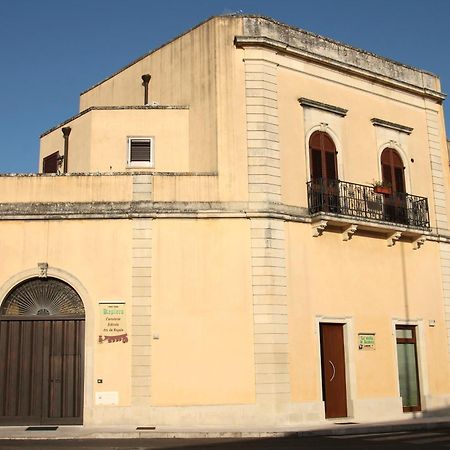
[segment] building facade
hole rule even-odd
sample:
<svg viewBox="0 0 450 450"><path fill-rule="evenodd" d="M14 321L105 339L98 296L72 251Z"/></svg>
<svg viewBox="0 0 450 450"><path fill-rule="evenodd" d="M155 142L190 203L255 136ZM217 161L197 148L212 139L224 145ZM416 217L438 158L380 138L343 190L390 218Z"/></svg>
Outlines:
<svg viewBox="0 0 450 450"><path fill-rule="evenodd" d="M450 406L450 300L449 165L442 104L444 99L437 76L256 15L213 17L81 94L80 113L41 135L40 174L0 176L1 246L6 264L0 265L0 424L127 424L139 426L278 426L347 418L362 420L448 413Z"/></svg>

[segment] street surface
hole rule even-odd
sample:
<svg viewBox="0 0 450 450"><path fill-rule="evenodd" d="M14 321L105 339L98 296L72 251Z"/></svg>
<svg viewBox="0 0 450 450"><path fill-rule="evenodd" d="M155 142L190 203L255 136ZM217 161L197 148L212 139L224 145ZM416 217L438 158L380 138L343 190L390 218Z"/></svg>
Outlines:
<svg viewBox="0 0 450 450"><path fill-rule="evenodd" d="M98 450L145 450L149 449L210 450L266 450L270 449L291 450L323 450L356 449L410 450L431 449L435 450L442 449L450 450L450 428L431 431L412 431L323 437L294 437L262 439L178 439L174 438L160 439L113 439L51 440L46 439L30 440L0 440L0 450L7 450L28 449L39 450L57 449Z"/></svg>

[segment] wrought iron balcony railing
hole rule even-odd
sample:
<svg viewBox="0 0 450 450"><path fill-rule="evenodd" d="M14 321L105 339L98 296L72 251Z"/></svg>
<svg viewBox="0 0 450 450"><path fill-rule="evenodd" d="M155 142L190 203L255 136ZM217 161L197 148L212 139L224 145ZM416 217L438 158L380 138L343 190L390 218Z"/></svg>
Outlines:
<svg viewBox="0 0 450 450"><path fill-rule="evenodd" d="M307 183L309 214L315 214L319 212L350 216L373 221L387 222L405 225L418 228L430 228L427 198L399 192L388 194L377 193L373 186L363 185L337 180L315 179Z"/></svg>

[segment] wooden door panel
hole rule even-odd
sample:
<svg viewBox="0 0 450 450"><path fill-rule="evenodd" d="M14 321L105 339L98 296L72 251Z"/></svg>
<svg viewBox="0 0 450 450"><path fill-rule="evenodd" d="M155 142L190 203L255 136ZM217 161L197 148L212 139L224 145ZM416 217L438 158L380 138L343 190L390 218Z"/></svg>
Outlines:
<svg viewBox="0 0 450 450"><path fill-rule="evenodd" d="M347 417L347 396L346 391L345 358L343 332L343 324L320 324L321 355L323 396L325 404L325 415L327 418L336 417Z"/></svg>
<svg viewBox="0 0 450 450"><path fill-rule="evenodd" d="M10 320L1 318L0 323L0 424L43 424L47 423L68 424L81 424L83 407L84 333L84 320Z"/></svg>
<svg viewBox="0 0 450 450"><path fill-rule="evenodd" d="M34 330L38 328L28 321L18 323L20 326L20 333L17 351L18 351L18 377L16 381L17 383L17 415L32 415L35 410L33 407L32 397L33 383L30 376L32 374L33 366L33 340Z"/></svg>
<svg viewBox="0 0 450 450"><path fill-rule="evenodd" d="M49 383L48 387L49 391L49 402L46 416L49 418L57 418L61 416L62 391L61 393L62 379L63 375L61 370L63 355L64 325L62 321L55 321L51 323L50 351L49 360Z"/></svg>
<svg viewBox="0 0 450 450"><path fill-rule="evenodd" d="M35 350L42 346L42 327L40 322L30 321L2 321L0 323L0 353L2 361L0 368L0 378L3 382L0 397L0 423L14 423L26 417L29 423L39 423L41 414L41 397L42 374L39 369L42 365L42 353Z"/></svg>
<svg viewBox="0 0 450 450"><path fill-rule="evenodd" d="M31 347L32 357L32 363L31 372L29 375L31 386L31 392L32 392L30 400L32 410L34 415L40 419L42 407L42 402L43 392L42 388L43 378L43 359L44 355L41 350L44 345L44 322L40 321L30 321L30 323L33 327L33 334Z"/></svg>
<svg viewBox="0 0 450 450"><path fill-rule="evenodd" d="M51 341L48 370L49 372L49 399L44 418L45 423L63 423L82 424L83 397L83 354L84 344L83 340L84 332L84 321L56 321L52 323Z"/></svg>

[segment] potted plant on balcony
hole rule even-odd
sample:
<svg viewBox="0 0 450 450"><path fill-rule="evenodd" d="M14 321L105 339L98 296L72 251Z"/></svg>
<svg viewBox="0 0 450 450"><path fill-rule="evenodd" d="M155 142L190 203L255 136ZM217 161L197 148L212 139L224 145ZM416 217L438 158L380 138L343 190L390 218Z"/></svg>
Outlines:
<svg viewBox="0 0 450 450"><path fill-rule="evenodd" d="M381 181L375 181L371 184L373 185L374 192L386 195L392 194L392 187L390 183L388 183Z"/></svg>

